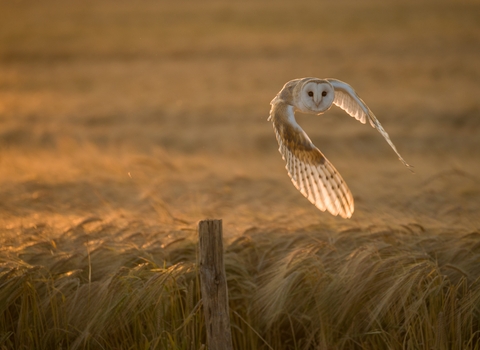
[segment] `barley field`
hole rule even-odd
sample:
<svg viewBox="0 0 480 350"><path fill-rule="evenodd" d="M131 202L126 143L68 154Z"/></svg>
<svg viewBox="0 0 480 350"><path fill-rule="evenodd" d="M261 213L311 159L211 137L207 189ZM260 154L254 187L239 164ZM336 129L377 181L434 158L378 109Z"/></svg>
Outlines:
<svg viewBox="0 0 480 350"><path fill-rule="evenodd" d="M197 221L209 218L222 219L234 349L480 349L480 2L472 0L220 1L23 1L0 1L0 349L207 349L197 262ZM355 198L355 214L347 220L318 211L290 184L268 116L270 101L288 80L307 76L337 78L352 85L378 117L414 173L404 167L378 132L334 107L324 116L298 115L298 122L344 177Z"/></svg>

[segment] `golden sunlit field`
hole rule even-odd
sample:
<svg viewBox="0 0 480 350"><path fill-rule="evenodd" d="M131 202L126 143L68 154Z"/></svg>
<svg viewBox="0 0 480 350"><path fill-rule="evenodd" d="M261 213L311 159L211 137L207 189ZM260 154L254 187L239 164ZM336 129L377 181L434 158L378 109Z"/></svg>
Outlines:
<svg viewBox="0 0 480 350"><path fill-rule="evenodd" d="M192 1L0 1L0 349L207 349L197 265L197 221L208 218L222 219L234 349L480 349L480 2L473 0L410 0ZM319 211L296 190L289 179L268 116L271 100L288 80L307 76L336 78L351 84L374 112L407 162L414 166L415 174L404 167L379 133L334 107L324 116L298 115L298 122L346 180L355 198L355 213L347 220Z"/></svg>

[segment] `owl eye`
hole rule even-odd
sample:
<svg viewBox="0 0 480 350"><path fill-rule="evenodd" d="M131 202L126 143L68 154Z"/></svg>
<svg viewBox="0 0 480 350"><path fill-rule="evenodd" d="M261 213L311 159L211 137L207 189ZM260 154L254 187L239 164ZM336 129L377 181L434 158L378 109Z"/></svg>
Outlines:
<svg viewBox="0 0 480 350"><path fill-rule="evenodd" d="M325 92L324 90L322 93L322 96L326 96L327 94L326 90Z"/></svg>
<svg viewBox="0 0 480 350"><path fill-rule="evenodd" d="M312 91L308 91L308 96L313 97L313 95L314 95Z"/></svg>

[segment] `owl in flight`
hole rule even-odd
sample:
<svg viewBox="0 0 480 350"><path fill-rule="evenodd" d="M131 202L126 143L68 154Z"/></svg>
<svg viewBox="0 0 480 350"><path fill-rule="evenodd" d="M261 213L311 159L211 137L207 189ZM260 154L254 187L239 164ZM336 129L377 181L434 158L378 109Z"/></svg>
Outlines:
<svg viewBox="0 0 480 350"><path fill-rule="evenodd" d="M349 84L334 79L302 78L292 80L286 83L282 89L271 102L270 116L279 146L279 151L286 163L286 168L294 186L312 203L322 211L328 210L332 215L339 215L344 218L350 218L354 210L354 202L352 194L342 177L335 168L312 142L304 131L295 120L294 112L298 110L304 113L316 114L320 115L328 110L334 104L365 125L367 119L372 127L377 129L383 136L405 166L410 167L400 155L384 129L373 113Z"/></svg>

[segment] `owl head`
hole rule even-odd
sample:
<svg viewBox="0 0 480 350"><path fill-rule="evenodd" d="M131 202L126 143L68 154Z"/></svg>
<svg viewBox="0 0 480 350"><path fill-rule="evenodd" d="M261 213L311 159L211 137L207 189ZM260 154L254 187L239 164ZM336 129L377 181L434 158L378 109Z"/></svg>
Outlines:
<svg viewBox="0 0 480 350"><path fill-rule="evenodd" d="M326 111L331 107L335 97L334 87L326 80L315 78L304 78L299 80L292 92L295 107L302 112L307 113L321 114Z"/></svg>

